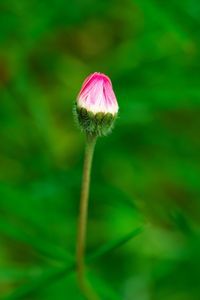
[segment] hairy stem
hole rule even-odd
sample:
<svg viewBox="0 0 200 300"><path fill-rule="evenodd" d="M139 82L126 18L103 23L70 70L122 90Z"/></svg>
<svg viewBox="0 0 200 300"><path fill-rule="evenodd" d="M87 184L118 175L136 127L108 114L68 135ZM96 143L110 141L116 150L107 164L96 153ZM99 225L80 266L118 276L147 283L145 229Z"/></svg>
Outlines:
<svg viewBox="0 0 200 300"><path fill-rule="evenodd" d="M85 252L86 238L87 226L88 204L90 184L90 179L92 163L93 155L96 142L96 137L87 135L85 154L83 171L82 184L80 202L79 224L78 226L77 249L77 277L80 288L88 300L99 300L99 298L89 284L86 279L85 274Z"/></svg>

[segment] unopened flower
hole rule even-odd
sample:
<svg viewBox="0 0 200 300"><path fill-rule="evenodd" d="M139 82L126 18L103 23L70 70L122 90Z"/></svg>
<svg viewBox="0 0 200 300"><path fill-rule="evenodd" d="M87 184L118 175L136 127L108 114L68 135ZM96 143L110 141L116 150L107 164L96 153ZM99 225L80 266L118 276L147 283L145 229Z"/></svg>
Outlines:
<svg viewBox="0 0 200 300"><path fill-rule="evenodd" d="M79 123L82 129L88 134L95 135L99 136L108 134L111 130L118 112L118 104L114 92L113 92L111 80L105 75L101 73L94 73L87 77L83 84L80 92L77 99L76 106L76 110Z"/></svg>

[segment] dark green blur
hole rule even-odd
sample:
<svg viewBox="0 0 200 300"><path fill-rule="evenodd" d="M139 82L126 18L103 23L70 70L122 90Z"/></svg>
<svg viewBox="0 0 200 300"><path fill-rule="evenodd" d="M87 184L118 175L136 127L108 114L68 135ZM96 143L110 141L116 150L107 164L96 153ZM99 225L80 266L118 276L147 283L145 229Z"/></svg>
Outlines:
<svg viewBox="0 0 200 300"><path fill-rule="evenodd" d="M77 286L74 268L62 272L63 268L73 266L74 261L81 177L84 149L84 137L75 124L72 111L75 99L86 76L95 71L106 73L111 79L121 109L112 135L98 139L94 159L90 194L87 254L94 258L88 261L88 277L103 300L200 300L200 292L200 104L200 1L196 0L92 0L0 0L0 298L14 300L84 300ZM141 234L128 239L120 246L121 240L126 239L126 235L142 226Z"/></svg>

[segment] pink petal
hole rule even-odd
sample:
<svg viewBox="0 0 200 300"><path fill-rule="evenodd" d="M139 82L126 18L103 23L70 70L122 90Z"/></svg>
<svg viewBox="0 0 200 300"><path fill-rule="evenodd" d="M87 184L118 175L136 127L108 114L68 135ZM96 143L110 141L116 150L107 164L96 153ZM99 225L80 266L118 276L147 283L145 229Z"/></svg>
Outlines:
<svg viewBox="0 0 200 300"><path fill-rule="evenodd" d="M81 107L85 108L89 111L96 113L101 112L106 113L110 113L114 115L118 112L118 105L114 92L113 92L111 80L105 75L101 73L96 73L96 72L87 77L83 84L77 100L78 106Z"/></svg>

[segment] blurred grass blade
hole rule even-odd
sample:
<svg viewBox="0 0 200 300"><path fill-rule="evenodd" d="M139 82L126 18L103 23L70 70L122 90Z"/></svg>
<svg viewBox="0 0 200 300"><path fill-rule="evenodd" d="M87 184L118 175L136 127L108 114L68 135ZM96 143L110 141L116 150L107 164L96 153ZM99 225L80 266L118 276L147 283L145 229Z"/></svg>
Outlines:
<svg viewBox="0 0 200 300"><path fill-rule="evenodd" d="M17 241L22 242L30 246L44 257L47 259L53 259L59 261L65 261L66 263L66 260L70 262L72 261L72 256L61 248L39 237L38 236L36 231L33 235L33 232L29 233L26 229L27 228L21 228L9 220L5 220L1 215L0 222L0 232L11 238L16 240Z"/></svg>
<svg viewBox="0 0 200 300"><path fill-rule="evenodd" d="M29 285L27 284L18 288L11 294L6 297L5 297L1 300L14 300L23 299L23 298L31 295L31 296L39 291L43 288L58 280L64 276L68 275L76 269L76 264L75 262L65 267L64 267L57 269L53 269L53 268L49 270L44 272L43 275L32 282ZM143 228L144 227L140 227L136 229L135 229L128 234L124 236L116 241L113 241L101 247L96 251L92 254L87 257L86 260L87 262L91 262L117 249L122 246L142 232Z"/></svg>
<svg viewBox="0 0 200 300"><path fill-rule="evenodd" d="M56 269L55 268L49 269L43 272L41 276L34 280L29 284L25 284L16 289L14 292L7 296L0 299L5 300L30 299L27 297L34 295L40 291L43 287L45 287L58 280L67 274L70 274L74 269L76 264L72 264L68 267Z"/></svg>
<svg viewBox="0 0 200 300"><path fill-rule="evenodd" d="M144 228L140 227L136 229L135 229L128 234L116 241L113 241L105 245L104 245L97 250L92 254L88 256L87 260L88 262L93 261L98 258L103 256L104 255L117 249L122 246L134 237L141 233L143 229Z"/></svg>

